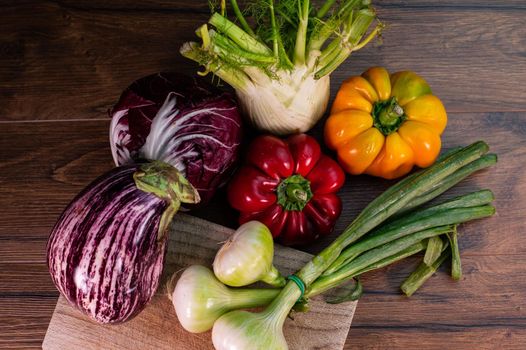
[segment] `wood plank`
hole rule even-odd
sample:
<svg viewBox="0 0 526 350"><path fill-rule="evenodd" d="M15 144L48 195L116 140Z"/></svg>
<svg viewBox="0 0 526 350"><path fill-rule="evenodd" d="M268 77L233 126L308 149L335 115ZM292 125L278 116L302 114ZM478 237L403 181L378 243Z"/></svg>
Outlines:
<svg viewBox="0 0 526 350"><path fill-rule="evenodd" d="M176 349L196 350L213 349L209 332L198 334L187 333L179 324L172 306L164 287L160 287L157 294L144 311L132 320L121 325L104 326L95 323L67 304L64 298L60 298L54 313L43 344L43 349L48 350L71 348L86 349L128 349L132 348L149 349ZM325 349L330 350L342 349L345 341L357 302L334 305L324 303L321 297L311 298L309 313L294 313L294 320L288 318L284 326L284 334L291 350ZM175 218L172 224L165 267L165 281L175 272L187 266L195 264L210 266L220 243L228 239L233 230L210 223L204 220L181 214ZM305 253L276 245L275 250L275 265L285 275L293 273L313 257Z"/></svg>
<svg viewBox="0 0 526 350"><path fill-rule="evenodd" d="M522 329L514 327L494 327L490 325L483 327L457 326L441 329L439 325L433 325L429 328L425 327L407 328L401 327L397 329L377 327L356 327L350 335L345 349L349 350L358 348L366 350L389 349L396 349L457 350L473 349L482 350L504 349L509 350L523 350L526 342L526 337Z"/></svg>
<svg viewBox="0 0 526 350"><path fill-rule="evenodd" d="M524 33L520 34L513 27L518 26L524 28L524 10L511 9L506 11L496 11L481 8L476 11L465 11L454 8L409 8L381 8L378 12L380 17L388 26L383 35L383 44L373 49L368 47L357 54L351 64L341 68L336 72L334 81L339 81L349 75L349 71L359 72L372 65L380 65L388 67L390 71L412 70L425 77L435 94L441 98L449 112L513 111L524 110L525 106L518 102L524 94L524 89L518 86L516 91L507 90L516 83L504 82L503 72L510 80L521 79L526 75L526 63L516 48L520 47ZM492 26L481 25L481 22L491 20ZM494 61L503 59L497 66Z"/></svg>
<svg viewBox="0 0 526 350"><path fill-rule="evenodd" d="M179 55L179 46L194 35L194 27L207 19L208 15L178 15L171 12L147 11L127 11L85 10L53 2L30 3L14 2L10 5L0 7L0 17L7 19L0 24L3 52L0 64L0 120L59 119L107 118L107 111L117 100L122 90L139 77L168 69L177 69L190 72L194 70L193 65Z"/></svg>
<svg viewBox="0 0 526 350"><path fill-rule="evenodd" d="M43 294L56 293L56 289L51 280L46 262L32 263L8 263L0 262L0 295L8 295L12 296L29 293L30 294Z"/></svg>
<svg viewBox="0 0 526 350"><path fill-rule="evenodd" d="M450 276L450 263L448 262L411 297L405 297L399 290L400 285L422 259L422 256L414 257L381 270L365 274L362 278L366 295L359 306L367 305L371 310L382 309L387 312L395 310L392 306L411 308L418 311L421 319L415 320L409 312L390 312L390 317L380 321L382 326L411 325L416 326L421 323L460 324L482 325L488 323L507 325L526 326L526 272L523 267L526 260L526 255L494 256L470 256L462 255L463 275L461 281L454 281ZM361 325L372 325L375 321L375 316L365 312L359 319Z"/></svg>
<svg viewBox="0 0 526 350"><path fill-rule="evenodd" d="M11 264L46 264L46 252L47 236L44 236L36 238L11 237L7 237L3 239L0 239L0 257L2 257L2 263Z"/></svg>
<svg viewBox="0 0 526 350"><path fill-rule="evenodd" d="M132 11L168 11L176 13L209 12L209 4L205 1L186 2L180 1L158 0L147 0L139 2L131 0L121 0L109 2L102 0L83 1L67 0L62 0L61 5L65 7L80 8L86 10L93 10ZM436 9L440 9L446 7L475 9L479 8L506 9L513 8L526 9L526 4L521 0L491 1L493 0L466 0L461 2L453 0L443 0L439 2L432 0L376 0L372 3L378 7L412 8L429 7ZM311 2L318 7L323 3L323 0L315 0ZM244 4L250 1L238 1L240 8L244 9Z"/></svg>
<svg viewBox="0 0 526 350"><path fill-rule="evenodd" d="M2 315L2 321L0 324L0 348L5 350L10 349L17 350L41 348L41 344L56 304L57 292L52 295L41 295L9 297L0 296L0 308Z"/></svg>
<svg viewBox="0 0 526 350"><path fill-rule="evenodd" d="M366 292L361 301L355 324L366 326L378 325L386 328L400 326L418 328L422 323L431 324L483 326L488 323L505 326L512 324L526 327L526 279L524 269L526 255L495 256L469 256L462 253L463 279L459 282L452 281L449 275L449 262L413 296L409 299L401 294L399 286L421 260L421 256L408 259L387 268L368 273L361 278ZM16 284L8 279L4 273L0 277L7 282L0 292L0 300L7 299L23 304L26 298L52 298L58 295L47 275L45 266L40 267L42 272L29 274L23 272L20 265L12 271L27 282ZM35 266L26 263L25 270L33 271ZM214 251L214 247L203 249L209 253ZM168 267L172 271L176 267Z"/></svg>
<svg viewBox="0 0 526 350"><path fill-rule="evenodd" d="M209 13L209 3L206 1L186 2L180 1L155 0L148 0L137 2L130 0L121 0L109 2L102 0L83 1L65 0L61 0L60 5L65 8L69 8L95 11L99 10L128 12L139 11L163 11L175 13ZM452 7L457 8L490 8L503 9L516 8L521 9L526 7L522 0L509 0L498 2L487 0L468 0L461 2L453 0L448 0L437 2L433 0L377 0L373 2L374 6L381 8L388 7L404 8L413 7L417 8L424 7L431 7L437 9ZM315 0L311 2L318 6L324 2L321 0ZM244 4L248 1L238 1L240 8L244 9ZM10 1L16 3L19 1Z"/></svg>
<svg viewBox="0 0 526 350"><path fill-rule="evenodd" d="M427 302L448 303L456 303L454 309L467 300L484 299L490 297L495 303L495 308L491 305L485 307L485 312L499 312L500 305L509 302L515 308L526 299L526 279L523 268L526 258L526 254L504 255L474 255L461 251L464 269L464 277L462 282L458 283L449 279L446 269L418 292L418 298L411 298L411 303ZM45 251L40 251L42 261L38 263L17 262L14 254L15 259L6 258L0 267L2 271L7 271L0 274L0 279L4 282L0 291L0 297L4 296L31 295L35 294L48 295L57 295L49 279L45 265ZM367 274L363 280L365 284L367 294L374 295L374 302L392 302L393 307L399 307L395 302L404 302L405 298L401 295L398 288L405 277L409 274L420 259L414 258L376 272ZM13 252L23 255L24 250L20 244L18 250ZM19 279L23 280L22 285ZM506 312L507 308L501 311Z"/></svg>
<svg viewBox="0 0 526 350"><path fill-rule="evenodd" d="M0 183L9 181L10 187L0 187L0 202L5 201L4 210L0 211L0 237L46 237L63 209L75 194L98 175L111 168L112 164L107 138L108 121L85 121L72 124L67 122L55 123L36 123L34 128L25 123L4 124L1 132L0 145ZM446 130L443 143L449 147L465 144L480 139L486 140L500 157L499 165L467 179L444 197L450 197L480 188L491 188L496 194L497 217L467 225L462 229L466 238L462 243L462 247L467 254L509 254L526 252L526 246L516 244L520 232L526 228L526 223L519 219L526 208L526 186L519 175L525 171L526 163L515 160L526 159L526 117L518 113L451 114L449 126ZM306 247L307 251L312 252L329 243L346 227L364 206L394 182L364 176L350 177L340 194L344 201L343 213L334 232L311 247ZM195 215L231 227L235 226L236 212L224 205L224 194L221 190L210 207L197 211ZM14 143L19 151L12 151ZM46 162L35 162L44 158Z"/></svg>
<svg viewBox="0 0 526 350"><path fill-rule="evenodd" d="M88 183L113 166L109 149L107 132L109 123L105 121L94 122L54 123L43 123L31 125L26 123L4 124L0 125L0 167L1 171L0 184L9 183L9 186L0 186L0 201L5 204L5 210L0 211L0 237L47 237L58 216L72 198Z"/></svg>
<svg viewBox="0 0 526 350"><path fill-rule="evenodd" d="M477 338L470 335L481 327L487 332L488 344L493 344L490 339L498 339L499 335L507 332L511 334L504 344L509 345L520 344L519 339L524 341L525 321L526 280L523 267L526 260L526 256L498 257L468 257L463 254L464 278L461 282L453 282L447 274L448 268L444 269L431 279L412 298L406 298L399 294L399 285L416 264L418 259L409 259L385 269L369 273L362 277L365 288L365 294L360 303L347 343L351 349L358 344L366 344L372 348L381 348L391 337L395 339L393 348L416 347L425 339L425 345L419 348L431 348L448 340L448 347L459 348L463 345L477 344ZM9 296L9 303L14 311L23 307L26 312L16 316L21 322L32 323L38 314L32 313L32 309L25 305L27 298L36 298L35 294L24 298ZM38 295L44 304L49 304L49 298L54 298L55 293ZM0 303L7 297L0 293ZM30 341L34 335L27 336L26 341ZM39 286L35 283L30 290ZM0 334L5 334L1 326ZM48 323L41 322L44 328ZM25 333L19 338L24 339Z"/></svg>
<svg viewBox="0 0 526 350"><path fill-rule="evenodd" d="M503 349L519 349L526 341L526 275L523 267L526 260L526 255L490 256L468 256L462 252L463 278L457 283L449 277L449 263L444 267L410 298L405 297L399 293L399 286L415 267L422 257L415 257L381 270L369 273L362 277L365 288L365 295L360 300L360 306L350 331L348 344L366 344L365 349L383 349L387 343L390 349L422 348L429 349L464 349L468 348L495 349L496 344Z"/></svg>
<svg viewBox="0 0 526 350"><path fill-rule="evenodd" d="M377 0L372 2L382 8L388 7L399 8L410 8L414 9L425 8L432 8L439 11L443 9L469 10L473 11L482 9L483 10L492 9L496 10L503 9L526 9L526 4L521 0L508 0L504 1L482 0L465 0L461 1L451 0L443 0L439 1L431 0Z"/></svg>
<svg viewBox="0 0 526 350"><path fill-rule="evenodd" d="M194 29L208 18L206 11L182 11L183 6L163 1L132 5L128 2L91 5L87 2L44 2L36 4L28 2L11 2L0 8L0 16L5 19L0 25L2 53L0 60L0 120L65 119L106 119L106 112L116 101L121 91L136 78L161 70L177 70L193 74L196 70L195 65L179 55L178 48L182 42L195 39ZM333 75L332 96L342 80L352 74L358 74L370 65L385 65L391 70L412 69L426 77L437 95L441 97L450 112L489 111L526 111L526 102L521 81L526 80L526 62L523 58L521 44L526 32L523 5L512 3L497 9L478 7L474 10L455 5L436 7L427 5L417 6L401 2L397 6L382 2L379 7L379 15L388 25L382 45L372 45L357 53ZM474 2L474 6L485 6L483 2ZM483 25L490 18L492 25ZM443 30L445 23L451 30Z"/></svg>
<svg viewBox="0 0 526 350"><path fill-rule="evenodd" d="M423 312L436 293L426 298L428 287L432 291L439 286L443 286L439 293L445 298L468 292L470 296L480 294L479 300L494 299L496 294L490 292L493 285L504 285L510 295L516 292L518 274L524 261L524 244L517 244L526 225L520 218L526 207L526 191L519 175L524 172L525 146L525 118L519 113L455 114L450 114L450 123L445 135L444 145L452 146L474 141L479 138L486 139L500 156L500 165L466 181L455 189L454 194L470 191L483 186L491 188L496 192L498 213L495 218L469 224L463 227L460 241L465 268L469 262L493 257L494 267L508 272L503 276L484 271L479 277L457 285L445 278L444 283L428 283L421 292L410 299L411 305L418 302L418 307L410 306L399 295L398 286L410 269L411 263L397 264L395 268L369 275L364 278L367 293L360 306L356 322L361 327L358 335L351 332L348 344L380 344L361 334L367 334L373 337L380 328L387 341L399 336L398 330L390 332L393 324L376 329L371 325L387 323L393 314L403 314L413 321L404 331L415 335L412 339L416 342L424 332L419 324L431 321L442 306L448 313L458 313L457 329L450 339L458 339L460 330L471 332L475 327L468 322L470 315L491 321L493 317L502 317L498 307L505 311L510 304L506 296L498 297L490 309L466 308L462 299L435 308L431 308L432 312ZM47 235L64 206L86 184L99 174L112 166L107 141L107 121L85 121L76 123L64 122L15 123L3 124L0 130L0 183L10 183L10 187L0 186L0 204L4 210L0 212L0 236L8 242L17 241L1 268L0 280L4 282L0 298L28 295L57 295L46 272L44 251L34 252L33 248L43 248ZM335 231L340 232L365 205L392 182L364 177L351 177L341 193L344 200L344 212ZM228 209L220 194L211 210L203 209L198 214L218 222L226 222L233 227L235 213ZM508 254L518 254L523 260L515 260L515 270L507 270L510 260L498 260ZM331 237L307 249L314 252L335 237L336 232ZM30 345L34 338L44 333L36 331L25 339ZM503 327L493 329L492 338L504 333ZM33 322L29 312L19 318L24 322ZM467 337L466 344L475 344L476 338ZM510 345L518 337L513 330ZM26 249L31 250L29 259L25 260ZM379 298L387 298L384 294L391 298L374 303ZM428 341L438 344L436 336ZM27 246L21 240L35 242ZM362 322L361 315L369 317ZM403 273L397 273L399 267Z"/></svg>

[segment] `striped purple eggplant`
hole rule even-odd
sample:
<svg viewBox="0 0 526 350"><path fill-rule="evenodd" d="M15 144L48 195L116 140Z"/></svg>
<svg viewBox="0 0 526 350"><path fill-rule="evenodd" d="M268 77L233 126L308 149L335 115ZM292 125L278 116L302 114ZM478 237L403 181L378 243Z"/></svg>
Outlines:
<svg viewBox="0 0 526 350"><path fill-rule="evenodd" d="M53 282L65 298L84 313L100 323L116 323L126 321L139 313L152 297L157 289L163 268L167 226L182 202L193 203L200 201L197 192L172 166L159 162L118 167L101 176L85 188L68 206L62 214L53 229L47 247L48 266Z"/></svg>

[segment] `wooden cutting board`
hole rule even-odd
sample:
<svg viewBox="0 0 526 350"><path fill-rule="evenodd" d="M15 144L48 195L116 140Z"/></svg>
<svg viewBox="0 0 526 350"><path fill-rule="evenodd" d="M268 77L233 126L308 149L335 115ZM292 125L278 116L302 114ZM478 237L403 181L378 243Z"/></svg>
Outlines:
<svg viewBox="0 0 526 350"><path fill-rule="evenodd" d="M166 289L164 281L149 305L136 317L130 321L120 325L101 325L94 322L69 305L63 297L59 298L43 343L43 350L93 349L121 350L144 349L155 349L202 350L213 349L210 332L195 334L188 333L180 326L172 305L166 295ZM307 313L294 313L293 320L288 318L283 329L290 349L302 350L315 349L334 350L343 348L357 303L348 303L333 305L325 303L322 296L318 296L311 301L311 311ZM178 214L172 225L163 280L166 281L171 274L193 264L211 265L213 258L221 243L232 234L232 230L188 215ZM290 248L275 246L275 264L285 276L301 268L312 256Z"/></svg>

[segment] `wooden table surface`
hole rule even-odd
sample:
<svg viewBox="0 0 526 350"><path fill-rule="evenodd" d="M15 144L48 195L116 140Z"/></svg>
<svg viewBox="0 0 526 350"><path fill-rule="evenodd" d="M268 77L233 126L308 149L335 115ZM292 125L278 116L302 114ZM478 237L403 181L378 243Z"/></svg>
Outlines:
<svg viewBox="0 0 526 350"><path fill-rule="evenodd" d="M392 71L410 68L425 77L447 108L450 120L442 141L447 148L484 139L499 156L499 165L465 180L448 196L480 188L490 188L496 193L496 217L462 226L460 241L464 275L460 282L452 282L445 267L411 298L401 296L398 287L419 259L410 259L364 277L365 295L360 301L346 345L346 349L526 349L526 219L526 2L522 0L375 1L380 16L388 25L381 45L372 45L357 53L334 73L332 83L333 93L343 79L351 74L358 74L371 65L383 65ZM192 2L157 0L130 1L74 0L46 1L2 0L0 7L0 349L40 348L58 294L48 275L45 260L45 244L52 225L71 198L95 177L112 167L108 138L108 111L121 92L133 79L161 70L196 71L195 65L179 56L178 49L181 43L194 37L193 30L208 17L206 0ZM340 232L365 205L389 185L386 181L364 177L350 177L341 194L344 200L343 214L332 236L306 249L311 252L318 251ZM195 214L230 227L235 225L235 213L224 206L224 194L220 192L211 206Z"/></svg>

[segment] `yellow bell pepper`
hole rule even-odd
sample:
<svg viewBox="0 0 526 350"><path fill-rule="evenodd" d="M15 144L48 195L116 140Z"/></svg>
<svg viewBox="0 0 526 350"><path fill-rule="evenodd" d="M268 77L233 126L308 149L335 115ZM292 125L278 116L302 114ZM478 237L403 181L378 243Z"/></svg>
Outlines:
<svg viewBox="0 0 526 350"><path fill-rule="evenodd" d="M324 135L327 146L337 152L339 162L346 171L352 174L368 174L388 179L393 179L407 174L414 166L427 167L434 163L440 151L441 145L440 136L447 125L447 114L441 101L433 95L429 86L423 78L410 71L398 72L390 75L386 69L381 67L374 67L369 69L360 76L354 76L344 81L332 105L331 114L325 124Z"/></svg>

